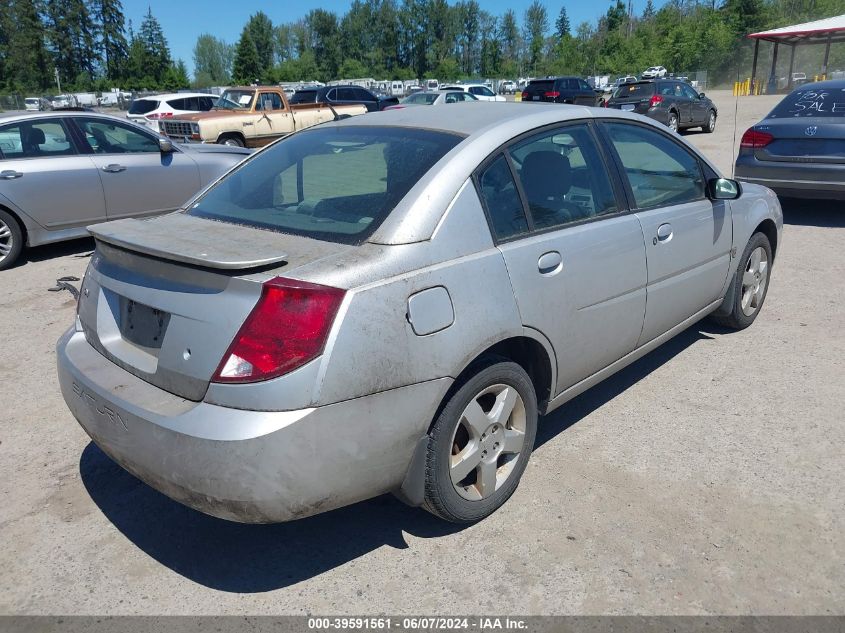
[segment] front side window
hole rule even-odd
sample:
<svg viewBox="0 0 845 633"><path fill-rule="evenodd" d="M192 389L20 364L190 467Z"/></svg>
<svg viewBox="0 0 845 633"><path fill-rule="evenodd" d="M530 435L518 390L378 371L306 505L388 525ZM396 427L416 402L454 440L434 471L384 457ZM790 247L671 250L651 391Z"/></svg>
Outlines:
<svg viewBox="0 0 845 633"><path fill-rule="evenodd" d="M75 120L83 134L92 152L96 154L139 153L157 153L161 151L157 139L127 125L105 119L95 119L77 118Z"/></svg>
<svg viewBox="0 0 845 633"><path fill-rule="evenodd" d="M638 208L675 205L704 198L704 180L698 160L687 151L661 133L640 126L620 123L607 123L606 127L611 141L626 174Z"/></svg>
<svg viewBox="0 0 845 633"><path fill-rule="evenodd" d="M191 215L335 242L360 244L375 230L421 177L464 137L433 131L384 127L348 126L344 127L306 130L268 148L225 177L186 212Z"/></svg>
<svg viewBox="0 0 845 633"><path fill-rule="evenodd" d="M416 93L405 98L400 102L404 104L423 105L430 105L434 103L440 95L438 93L424 92Z"/></svg>
<svg viewBox="0 0 845 633"><path fill-rule="evenodd" d="M528 225L521 200L509 166L504 155L500 155L482 171L478 174L478 182L480 193L496 238L500 241L517 236L528 231Z"/></svg>
<svg viewBox="0 0 845 633"><path fill-rule="evenodd" d="M49 121L28 121L10 125L0 128L0 150L6 159L20 158L36 158L72 155L76 153L75 149L70 140L63 122L57 119Z"/></svg>
<svg viewBox="0 0 845 633"><path fill-rule="evenodd" d="M684 95L688 98L692 100L696 100L700 99L700 95L690 86L685 84L681 84Z"/></svg>
<svg viewBox="0 0 845 633"><path fill-rule="evenodd" d="M604 162L587 126L582 123L547 131L521 142L510 151L529 205L535 228L540 229L564 225L573 222L617 212L618 208Z"/></svg>

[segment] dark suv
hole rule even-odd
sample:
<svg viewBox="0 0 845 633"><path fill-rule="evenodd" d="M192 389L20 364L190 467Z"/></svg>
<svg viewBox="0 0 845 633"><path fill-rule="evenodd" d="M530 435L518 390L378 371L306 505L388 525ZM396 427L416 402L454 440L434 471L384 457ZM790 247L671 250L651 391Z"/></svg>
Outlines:
<svg viewBox="0 0 845 633"><path fill-rule="evenodd" d="M368 112L379 111L388 106L399 104L398 98L375 94L366 89L353 85L344 85L342 86L330 86L310 88L297 90L289 100L289 104L314 103L326 103L343 105L360 104L366 106Z"/></svg>
<svg viewBox="0 0 845 633"><path fill-rule="evenodd" d="M655 79L623 84L618 87L607 102L606 107L635 112L652 118L666 125L675 131L699 126L706 132L714 132L716 123L717 109L714 103L702 93L700 94L689 84L683 81L668 79Z"/></svg>
<svg viewBox="0 0 845 633"><path fill-rule="evenodd" d="M522 102L546 102L596 106L599 101L599 96L591 86L584 80L577 77L556 77L558 78L539 79L531 80L522 92L521 98Z"/></svg>

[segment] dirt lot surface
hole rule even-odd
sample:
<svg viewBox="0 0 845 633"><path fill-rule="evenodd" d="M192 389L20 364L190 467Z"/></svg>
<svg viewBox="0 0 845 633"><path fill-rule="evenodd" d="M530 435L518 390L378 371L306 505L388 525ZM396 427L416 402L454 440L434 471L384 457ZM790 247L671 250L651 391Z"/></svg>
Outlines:
<svg viewBox="0 0 845 633"><path fill-rule="evenodd" d="M845 336L845 209L800 200L785 204L787 225L763 313L751 328L736 334L702 323L541 421L536 450L518 491L502 510L470 528L443 523L388 496L305 520L274 526L245 526L210 518L176 504L125 473L95 447L65 408L56 381L54 343L72 321L75 306L70 294L46 292L58 276L83 274L92 243L86 240L31 251L25 264L0 274L0 318L3 347L0 363L0 511L0 613L59 614L300 614L304 613L531 614L845 614ZM720 111L717 133L687 135L729 175L732 162L734 99L714 92ZM775 103L770 97L740 99L737 137Z"/></svg>

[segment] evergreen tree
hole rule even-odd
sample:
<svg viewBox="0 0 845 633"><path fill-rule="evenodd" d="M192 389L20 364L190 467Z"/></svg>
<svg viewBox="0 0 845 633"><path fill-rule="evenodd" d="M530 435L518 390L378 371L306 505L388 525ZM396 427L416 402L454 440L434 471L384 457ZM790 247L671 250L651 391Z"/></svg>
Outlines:
<svg viewBox="0 0 845 633"><path fill-rule="evenodd" d="M654 18L656 11L652 0L647 0L647 2L642 15L642 19L645 21L648 21Z"/></svg>
<svg viewBox="0 0 845 633"><path fill-rule="evenodd" d="M208 33L199 36L195 45L193 54L195 74L195 80L198 85L222 85L228 83L231 79L231 72L234 50L232 46Z"/></svg>
<svg viewBox="0 0 845 633"><path fill-rule="evenodd" d="M171 66L170 52L160 24L148 6L148 11L141 23L137 37L144 50L143 58L145 63L146 74L159 84L164 78L165 74Z"/></svg>
<svg viewBox="0 0 845 633"><path fill-rule="evenodd" d="M528 43L529 48L527 61L528 67L532 72L537 72L539 64L541 60L545 42L545 34L548 29L548 15L545 6L538 0L534 0L525 12L525 38Z"/></svg>
<svg viewBox="0 0 845 633"><path fill-rule="evenodd" d="M56 67L62 77L71 82L80 76L94 77L100 60L96 46L98 22L93 20L85 0L46 0L46 33L49 39Z"/></svg>
<svg viewBox="0 0 845 633"><path fill-rule="evenodd" d="M39 13L39 7L36 0L8 0L1 5L4 14L0 19L0 28L3 32L4 50L0 55L3 73L0 78L7 88L14 90L29 90L46 89L52 82L48 51L44 45L43 28Z"/></svg>
<svg viewBox="0 0 845 633"><path fill-rule="evenodd" d="M246 27L249 31L258 55L259 65L262 72L258 74L263 75L271 68L273 61L274 42L273 39L273 26L271 20L264 12L260 11L250 17Z"/></svg>
<svg viewBox="0 0 845 633"><path fill-rule="evenodd" d="M100 49L102 56L105 77L114 82L122 77L128 54L128 46L125 34L125 23L121 0L96 0L95 7L95 14L100 23Z"/></svg>
<svg viewBox="0 0 845 633"><path fill-rule="evenodd" d="M261 76L261 67L257 49L252 39L249 29L245 27L242 32L241 36L237 45L233 65L233 80L238 83L248 85L256 81Z"/></svg>
<svg viewBox="0 0 845 633"><path fill-rule="evenodd" d="M561 40L569 36L571 28L570 21L565 6L562 6L558 17L556 21L556 31L557 37Z"/></svg>

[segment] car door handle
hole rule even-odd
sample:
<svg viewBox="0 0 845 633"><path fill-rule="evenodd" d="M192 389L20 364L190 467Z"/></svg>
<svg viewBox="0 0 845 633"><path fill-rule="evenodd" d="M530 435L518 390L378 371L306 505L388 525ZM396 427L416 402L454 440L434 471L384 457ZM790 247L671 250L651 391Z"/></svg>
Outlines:
<svg viewBox="0 0 845 633"><path fill-rule="evenodd" d="M12 170L3 170L0 174L0 178L7 180L10 180L20 178L23 176L23 173Z"/></svg>
<svg viewBox="0 0 845 633"><path fill-rule="evenodd" d="M125 166L118 164L108 164L102 168L104 172L112 173L116 173L124 171L127 169Z"/></svg>
<svg viewBox="0 0 845 633"><path fill-rule="evenodd" d="M550 276L558 273L562 268L562 258L559 252L555 251L544 253L538 260L538 269L540 274Z"/></svg>
<svg viewBox="0 0 845 633"><path fill-rule="evenodd" d="M664 243L668 242L672 239L673 235L671 224L667 223L663 223L658 227L656 236L653 242L655 245L659 242Z"/></svg>

